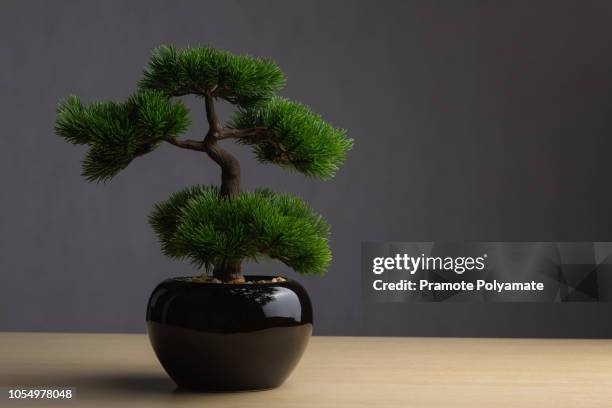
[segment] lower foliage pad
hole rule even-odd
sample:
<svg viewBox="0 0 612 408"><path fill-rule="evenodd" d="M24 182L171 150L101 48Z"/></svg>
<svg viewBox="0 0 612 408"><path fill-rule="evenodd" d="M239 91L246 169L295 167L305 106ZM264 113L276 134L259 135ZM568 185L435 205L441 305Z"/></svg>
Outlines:
<svg viewBox="0 0 612 408"><path fill-rule="evenodd" d="M156 204L149 219L161 242L164 253L174 258L191 260L196 266L211 270L215 267L226 267L239 264L244 259L256 260L265 257L279 260L298 272L306 274L324 274L331 260L331 255L328 244L329 227L325 220L300 199L286 194L276 194L268 190L258 190L254 192L244 192L234 197L222 197L216 187L195 186L176 192L166 201Z"/></svg>

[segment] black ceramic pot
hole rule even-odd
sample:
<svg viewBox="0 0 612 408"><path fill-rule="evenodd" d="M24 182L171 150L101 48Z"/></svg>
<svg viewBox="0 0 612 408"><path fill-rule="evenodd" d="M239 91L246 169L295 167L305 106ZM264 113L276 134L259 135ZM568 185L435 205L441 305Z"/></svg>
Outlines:
<svg viewBox="0 0 612 408"><path fill-rule="evenodd" d="M294 281L258 284L253 283L237 284L197 283L185 278L176 278L164 281L155 288L149 300L147 311L147 324L149 336L154 350L163 367L179 387L202 390L223 391L266 389L279 386L287 378L299 361L311 336L313 320L311 302L304 288ZM245 276L246 281L270 279L262 276Z"/></svg>

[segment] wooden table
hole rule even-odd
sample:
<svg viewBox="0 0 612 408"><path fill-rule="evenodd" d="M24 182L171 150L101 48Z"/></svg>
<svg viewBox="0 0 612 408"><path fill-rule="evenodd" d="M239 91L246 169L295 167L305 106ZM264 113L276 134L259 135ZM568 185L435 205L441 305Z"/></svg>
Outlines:
<svg viewBox="0 0 612 408"><path fill-rule="evenodd" d="M612 340L556 340L317 337L313 338L300 365L284 385L276 390L254 392L203 394L176 390L159 365L145 335L95 334L0 333L0 386L76 386L77 398L72 403L31 401L0 400L0 406L71 406L86 407L119 406L142 407L312 407L316 408L335 407L448 407L452 408L501 407L612 407Z"/></svg>

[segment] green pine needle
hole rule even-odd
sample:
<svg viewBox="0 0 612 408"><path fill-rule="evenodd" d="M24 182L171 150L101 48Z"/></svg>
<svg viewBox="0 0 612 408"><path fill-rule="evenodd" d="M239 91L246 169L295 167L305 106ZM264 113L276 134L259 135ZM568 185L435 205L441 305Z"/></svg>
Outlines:
<svg viewBox="0 0 612 408"><path fill-rule="evenodd" d="M240 139L241 143L252 145L259 162L269 162L286 166L310 176L328 179L334 176L340 165L344 162L347 151L352 148L353 140L346 137L346 131L334 127L322 120L320 116L314 113L306 106L280 97L276 97L261 106L249 109L241 109L234 116L230 122L229 126L236 129L241 129L255 127L263 127L267 129L266 137L249 137Z"/></svg>
<svg viewBox="0 0 612 408"><path fill-rule="evenodd" d="M155 49L152 54L150 61L144 72L144 77L140 84L141 88L159 90L170 96L180 96L190 94L203 95L214 90L214 95L235 104L245 107L252 106L267 100L285 86L285 76L272 60L252 57L247 55L238 55L208 47L187 48L177 49L173 46L164 45Z"/></svg>
<svg viewBox="0 0 612 408"><path fill-rule="evenodd" d="M168 256L179 259L188 259L197 266L210 270L215 267L239 264L244 259L258 260L264 256L279 260L302 274L324 274L331 260L331 254L328 245L329 227L325 220L300 199L284 194L278 195L266 190L248 192L229 198L221 196L217 188L197 186L176 192L167 201L156 204L149 218L151 224L160 239L163 252Z"/></svg>
<svg viewBox="0 0 612 408"><path fill-rule="evenodd" d="M113 177L134 159L155 149L162 140L175 137L186 131L190 123L187 107L180 102L173 102L158 91L145 90L134 94L125 103L107 102L99 102L83 105L77 96L71 96L59 103L55 127L56 133L72 144L90 145L90 148L83 162L83 176L89 181L105 181Z"/></svg>

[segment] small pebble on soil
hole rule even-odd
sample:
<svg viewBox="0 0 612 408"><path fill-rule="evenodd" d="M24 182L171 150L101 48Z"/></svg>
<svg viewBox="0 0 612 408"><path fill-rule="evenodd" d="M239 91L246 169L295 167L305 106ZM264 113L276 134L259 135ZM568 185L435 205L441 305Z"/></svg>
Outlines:
<svg viewBox="0 0 612 408"><path fill-rule="evenodd" d="M265 280L247 281L243 279L237 279L225 282L227 284L254 284L277 283L284 282L287 280L282 277L273 277L275 278ZM202 283L224 283L220 279L204 276L199 276L195 277L190 277L191 282Z"/></svg>

